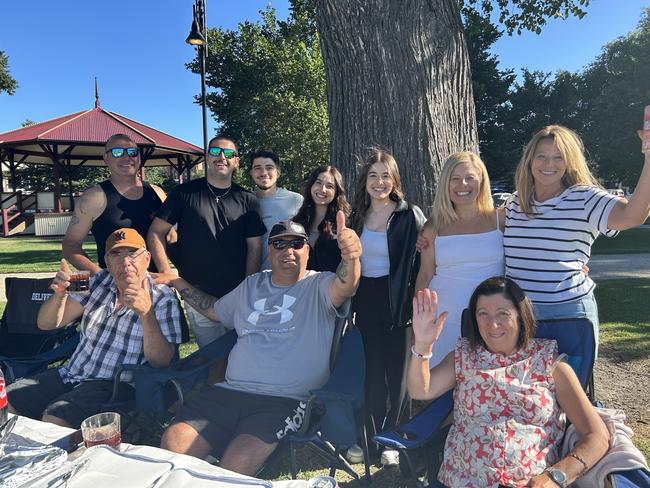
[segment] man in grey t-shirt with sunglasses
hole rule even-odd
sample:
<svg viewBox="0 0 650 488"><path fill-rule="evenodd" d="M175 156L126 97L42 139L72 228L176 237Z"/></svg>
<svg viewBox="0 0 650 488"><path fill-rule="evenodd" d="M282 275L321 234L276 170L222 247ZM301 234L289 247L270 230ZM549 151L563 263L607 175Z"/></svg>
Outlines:
<svg viewBox="0 0 650 488"><path fill-rule="evenodd" d="M218 300L196 289L180 278L164 275L161 279L175 287L185 299L208 317L236 330L238 338L229 358L225 382L205 387L200 394L187 403L163 436L162 447L169 450L202 458L211 453L220 460L220 466L243 474L254 475L284 436L301 425L308 392L323 385L329 377L329 356L336 316L345 317L349 310L349 298L354 295L360 276L361 243L355 232L345 227L345 215L341 212L337 215L338 235L337 240L343 258L336 273L310 271L306 269L309 251L305 229L293 221L282 221L272 227L268 240L269 259L272 269L248 277L234 290Z"/></svg>

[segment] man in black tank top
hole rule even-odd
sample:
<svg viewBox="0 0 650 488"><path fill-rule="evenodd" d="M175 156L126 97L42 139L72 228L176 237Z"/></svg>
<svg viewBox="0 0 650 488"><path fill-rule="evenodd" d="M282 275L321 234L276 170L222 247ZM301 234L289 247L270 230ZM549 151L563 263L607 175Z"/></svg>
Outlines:
<svg viewBox="0 0 650 488"><path fill-rule="evenodd" d="M140 156L138 147L127 134L115 134L109 138L105 145L104 160L110 171L109 179L89 188L76 203L73 215L63 241L63 256L78 269L88 270L94 274L107 266L104 260L106 238L116 229L128 227L135 229L145 237L156 212L160 207L166 196L160 187L141 181L137 173L140 167ZM98 263L94 263L82 249L82 244L89 231L92 231L97 247ZM152 259L150 271L155 271L155 266Z"/></svg>

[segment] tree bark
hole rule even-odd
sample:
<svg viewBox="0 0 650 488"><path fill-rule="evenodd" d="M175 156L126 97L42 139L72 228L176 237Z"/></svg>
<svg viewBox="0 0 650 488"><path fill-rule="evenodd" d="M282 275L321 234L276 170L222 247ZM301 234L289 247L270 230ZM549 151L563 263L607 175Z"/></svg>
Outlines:
<svg viewBox="0 0 650 488"><path fill-rule="evenodd" d="M369 146L377 145L392 151L399 165L403 186L408 199L428 212L432 203L441 165L449 154L459 150L478 150L478 142L469 61L457 0L317 0L317 21L326 72L331 144L330 160L344 175L348 190L353 189L357 173L356 156L362 156Z"/></svg>

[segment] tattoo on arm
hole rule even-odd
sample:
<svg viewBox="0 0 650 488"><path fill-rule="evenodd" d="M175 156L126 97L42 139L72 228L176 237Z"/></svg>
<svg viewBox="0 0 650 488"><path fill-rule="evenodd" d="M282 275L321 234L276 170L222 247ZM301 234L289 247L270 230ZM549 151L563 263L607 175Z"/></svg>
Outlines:
<svg viewBox="0 0 650 488"><path fill-rule="evenodd" d="M346 262L342 260L337 268L336 273L336 275L341 282L345 284L347 283L346 280L347 275L348 277L348 266Z"/></svg>
<svg viewBox="0 0 650 488"><path fill-rule="evenodd" d="M73 214L71 218L70 225L75 225L79 223L80 221L76 214Z"/></svg>
<svg viewBox="0 0 650 488"><path fill-rule="evenodd" d="M198 309L204 311L212 309L216 301L215 297L195 289L188 287L179 290L180 295L193 306Z"/></svg>

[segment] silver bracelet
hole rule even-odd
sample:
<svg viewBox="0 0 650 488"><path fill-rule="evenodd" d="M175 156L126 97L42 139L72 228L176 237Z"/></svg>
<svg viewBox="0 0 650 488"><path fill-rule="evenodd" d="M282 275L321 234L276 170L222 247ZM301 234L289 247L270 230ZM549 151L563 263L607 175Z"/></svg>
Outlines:
<svg viewBox="0 0 650 488"><path fill-rule="evenodd" d="M423 360L427 360L431 358L432 358L433 354L432 352L428 354L421 354L415 350L414 345L412 345L411 348L411 353L416 357L419 359Z"/></svg>

